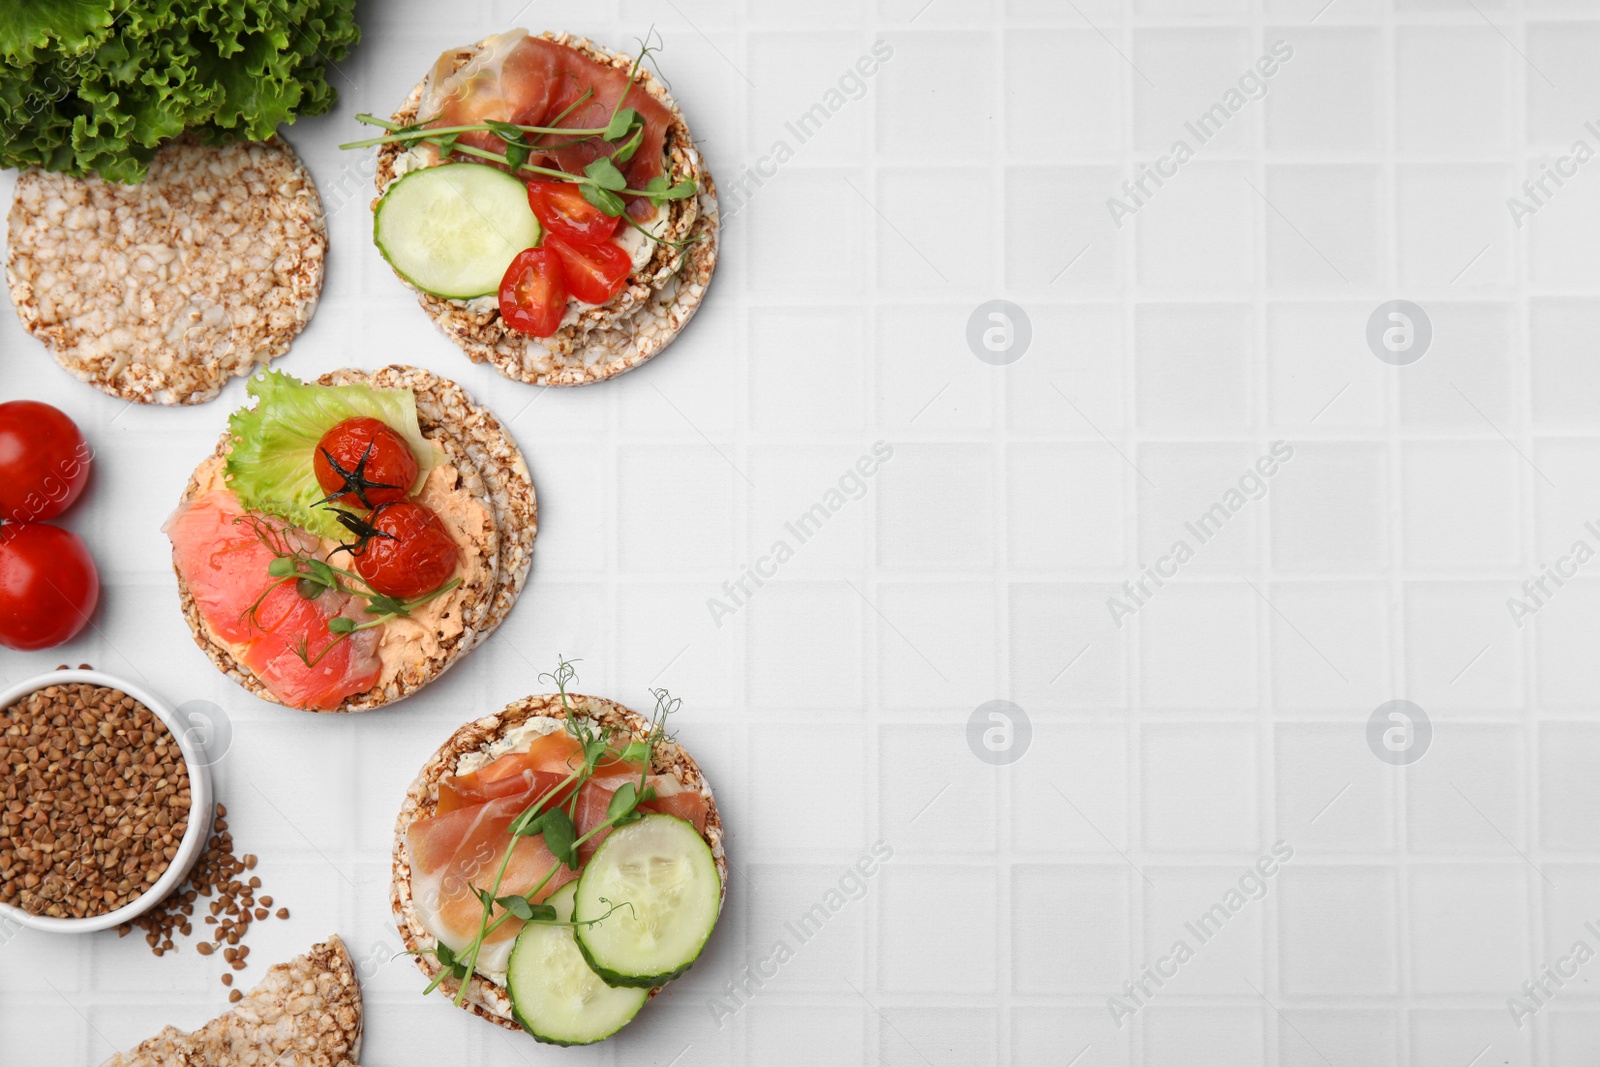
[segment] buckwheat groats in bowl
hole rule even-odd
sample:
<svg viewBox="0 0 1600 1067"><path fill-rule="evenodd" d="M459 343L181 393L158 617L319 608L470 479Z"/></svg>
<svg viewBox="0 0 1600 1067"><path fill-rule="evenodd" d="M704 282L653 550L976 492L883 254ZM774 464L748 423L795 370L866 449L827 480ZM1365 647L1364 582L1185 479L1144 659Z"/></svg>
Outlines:
<svg viewBox="0 0 1600 1067"><path fill-rule="evenodd" d="M142 699L93 672L77 671L14 688L0 698L0 763L6 770L0 786L0 906L24 925L73 930L102 929L136 916L175 887L203 843L209 816L209 779L166 722Z"/></svg>

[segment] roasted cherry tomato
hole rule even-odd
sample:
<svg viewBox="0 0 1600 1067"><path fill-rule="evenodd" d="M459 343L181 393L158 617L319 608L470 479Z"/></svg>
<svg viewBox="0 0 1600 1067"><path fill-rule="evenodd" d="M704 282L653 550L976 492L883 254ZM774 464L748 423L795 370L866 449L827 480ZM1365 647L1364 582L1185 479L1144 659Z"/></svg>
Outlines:
<svg viewBox="0 0 1600 1067"><path fill-rule="evenodd" d="M29 399L0 403L0 519L21 522L40 521L57 517L79 497L88 478L92 452L77 425L65 414L51 405Z"/></svg>
<svg viewBox="0 0 1600 1067"><path fill-rule="evenodd" d="M525 249L513 259L504 276L499 293L499 308L503 319L515 330L536 337L548 337L556 332L567 309L568 288L560 257L548 247Z"/></svg>
<svg viewBox="0 0 1600 1067"><path fill-rule="evenodd" d="M546 236L545 245L559 255L565 275L568 291L579 300L595 305L605 305L621 291L632 268L631 258L619 245L609 242L598 244L572 244L553 234Z"/></svg>
<svg viewBox="0 0 1600 1067"><path fill-rule="evenodd" d="M343 420L327 431L319 442L313 458L315 475L329 502L371 509L379 504L402 500L409 496L419 471L418 462L409 444L401 434L379 419L362 416Z"/></svg>
<svg viewBox="0 0 1600 1067"><path fill-rule="evenodd" d="M610 216L584 198L576 183L535 181L527 183L531 209L547 231L571 243L596 244L608 240L616 231L621 222L620 216Z"/></svg>
<svg viewBox="0 0 1600 1067"><path fill-rule="evenodd" d="M83 542L72 532L44 523L6 523L0 526L0 645L20 651L40 650L62 644L77 634L89 620L98 603L99 581L95 564Z"/></svg>
<svg viewBox="0 0 1600 1067"><path fill-rule="evenodd" d="M413 599L434 591L450 579L457 566L458 553L455 541L438 515L426 506L411 501L378 505L365 520L369 528L350 549L357 573L375 592L403 600Z"/></svg>

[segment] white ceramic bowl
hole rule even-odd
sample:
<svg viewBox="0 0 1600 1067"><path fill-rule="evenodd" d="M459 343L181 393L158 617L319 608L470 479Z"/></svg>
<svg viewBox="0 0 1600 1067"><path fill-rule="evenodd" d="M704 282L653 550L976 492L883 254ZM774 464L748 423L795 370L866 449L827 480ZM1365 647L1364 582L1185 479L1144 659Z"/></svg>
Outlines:
<svg viewBox="0 0 1600 1067"><path fill-rule="evenodd" d="M162 876L142 896L113 912L81 919L38 916L10 904L0 903L0 916L29 928L60 933L84 933L111 928L138 917L177 888L202 853L210 834L214 804L210 772L205 753L186 732L186 726L167 703L142 687L119 678L91 670L59 670L20 682L0 692L0 709L6 708L33 692L58 684L88 684L118 690L140 702L162 721L179 745L190 781L191 791L190 817L176 855Z"/></svg>

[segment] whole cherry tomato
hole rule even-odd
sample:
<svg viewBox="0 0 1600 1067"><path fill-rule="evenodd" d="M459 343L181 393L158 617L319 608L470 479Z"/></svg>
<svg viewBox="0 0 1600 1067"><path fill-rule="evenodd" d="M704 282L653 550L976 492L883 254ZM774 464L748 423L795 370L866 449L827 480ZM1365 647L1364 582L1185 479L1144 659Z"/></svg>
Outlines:
<svg viewBox="0 0 1600 1067"><path fill-rule="evenodd" d="M620 216L610 216L584 198L576 183L557 181L535 181L527 183L530 208L547 231L573 243L594 244L608 240L616 231L621 222Z"/></svg>
<svg viewBox="0 0 1600 1067"><path fill-rule="evenodd" d="M560 257L547 246L525 249L512 260L503 278L499 292L499 310L506 323L519 332L537 337L548 337L556 332L566 312L568 297L567 284Z"/></svg>
<svg viewBox="0 0 1600 1067"><path fill-rule="evenodd" d="M6 523L0 526L0 645L20 651L40 650L62 644L77 634L88 622L98 603L99 581L95 564L83 542L72 532L44 523Z"/></svg>
<svg viewBox="0 0 1600 1067"><path fill-rule="evenodd" d="M59 516L80 496L88 477L93 453L78 427L67 415L51 405L27 399L0 403L0 519L18 522L41 521Z"/></svg>
<svg viewBox="0 0 1600 1067"><path fill-rule="evenodd" d="M572 244L552 233L546 237L545 245L559 255L565 275L568 291L579 300L595 305L604 305L614 298L623 287L632 268L631 258L620 246L612 242L596 244Z"/></svg>
<svg viewBox="0 0 1600 1067"><path fill-rule="evenodd" d="M313 459L315 475L329 502L371 509L379 504L402 500L409 496L419 471L418 462L409 444L401 434L377 418L363 416L345 419L328 430L319 441Z"/></svg>
<svg viewBox="0 0 1600 1067"><path fill-rule="evenodd" d="M357 573L377 593L403 600L409 600L436 590L451 577L457 566L458 552L454 539L438 515L426 506L412 501L401 501L377 506L365 520L366 529L358 530L361 539L350 547ZM353 531L359 529L346 521Z"/></svg>

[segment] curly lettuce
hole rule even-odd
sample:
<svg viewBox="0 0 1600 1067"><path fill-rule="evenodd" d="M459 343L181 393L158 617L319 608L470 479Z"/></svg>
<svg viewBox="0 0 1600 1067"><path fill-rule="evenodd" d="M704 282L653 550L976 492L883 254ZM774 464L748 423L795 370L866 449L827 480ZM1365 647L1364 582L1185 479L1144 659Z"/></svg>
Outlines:
<svg viewBox="0 0 1600 1067"><path fill-rule="evenodd" d="M229 427L233 442L225 467L225 480L247 510L279 516L324 538L339 539L347 534L330 509L316 505L327 495L316 480L313 465L315 449L322 436L335 425L351 417L367 416L379 419L405 437L418 461L419 475L411 490L417 491L440 458L436 448L422 436L413 393L409 390L381 390L362 385L327 386L305 383L280 371L268 371L251 379L246 390L257 402L254 408L241 408L230 416Z"/></svg>
<svg viewBox="0 0 1600 1067"><path fill-rule="evenodd" d="M188 131L206 143L266 139L284 122L329 111L336 94L326 75L359 39L352 0L0 0L0 166L41 168L126 182L142 181L151 158L163 143Z"/></svg>

